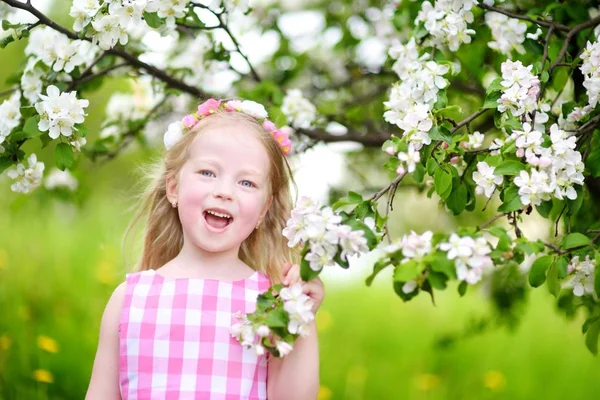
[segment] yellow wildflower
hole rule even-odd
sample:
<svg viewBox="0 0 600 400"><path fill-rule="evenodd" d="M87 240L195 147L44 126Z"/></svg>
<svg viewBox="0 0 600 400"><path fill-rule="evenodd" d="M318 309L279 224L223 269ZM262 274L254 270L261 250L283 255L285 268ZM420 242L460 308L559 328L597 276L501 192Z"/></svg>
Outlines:
<svg viewBox="0 0 600 400"><path fill-rule="evenodd" d="M103 284L110 285L115 283L115 267L114 263L106 260L100 260L96 267L96 277L99 282Z"/></svg>
<svg viewBox="0 0 600 400"><path fill-rule="evenodd" d="M57 353L58 351L58 346L57 342L53 339L47 336L40 335L37 339L37 344L40 349L50 353Z"/></svg>
<svg viewBox="0 0 600 400"><path fill-rule="evenodd" d="M503 389L506 385L506 379L504 375L499 371L494 370L487 372L484 376L484 386L489 389L493 391L499 391Z"/></svg>
<svg viewBox="0 0 600 400"><path fill-rule="evenodd" d="M320 386L318 394L317 400L329 400L332 396L332 392L329 388L324 386Z"/></svg>
<svg viewBox="0 0 600 400"><path fill-rule="evenodd" d="M3 334L5 335L0 336L0 350L5 351L7 351L10 347L12 342L10 336L9 338L8 334Z"/></svg>
<svg viewBox="0 0 600 400"><path fill-rule="evenodd" d="M39 382L46 383L52 383L54 382L54 378L52 374L48 371L43 369L38 369L34 371L33 376L34 379Z"/></svg>
<svg viewBox="0 0 600 400"><path fill-rule="evenodd" d="M417 388L422 391L429 391L435 389L439 384L440 380L438 376L434 374L425 373L421 374L417 377L416 384Z"/></svg>

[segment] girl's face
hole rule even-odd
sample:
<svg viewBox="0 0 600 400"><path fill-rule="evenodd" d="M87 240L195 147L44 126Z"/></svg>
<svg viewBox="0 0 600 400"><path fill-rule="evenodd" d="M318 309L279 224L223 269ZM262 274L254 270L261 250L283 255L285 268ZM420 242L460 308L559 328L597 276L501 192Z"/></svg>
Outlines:
<svg viewBox="0 0 600 400"><path fill-rule="evenodd" d="M181 168L177 184L168 183L169 200L177 199L179 215L183 230L185 245L191 244L207 252L217 252L234 251L237 256L241 243L249 236L266 213L271 203L269 175L270 163L267 151L253 130L241 122L229 121L221 121L208 126L196 136L190 146L189 158Z"/></svg>

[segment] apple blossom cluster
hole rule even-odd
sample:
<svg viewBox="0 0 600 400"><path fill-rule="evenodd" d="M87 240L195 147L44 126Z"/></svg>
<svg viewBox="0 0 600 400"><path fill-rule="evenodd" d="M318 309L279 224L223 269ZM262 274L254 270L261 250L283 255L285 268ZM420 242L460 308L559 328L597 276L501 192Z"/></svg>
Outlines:
<svg viewBox="0 0 600 400"><path fill-rule="evenodd" d="M480 195L483 194L489 199L493 194L496 189L496 187L502 184L504 180L503 176L494 174L495 170L495 167L490 166L485 162L477 162L477 171L473 171L473 179L476 184L476 193Z"/></svg>
<svg viewBox="0 0 600 400"><path fill-rule="evenodd" d="M510 18L506 15L495 12L489 12L485 14L486 24L490 27L493 40L488 43L489 47L505 55L510 55L511 51L514 50L521 54L525 54L525 49L522 44L525 40L525 33L527 29L527 25L523 22L514 18Z"/></svg>
<svg viewBox="0 0 600 400"><path fill-rule="evenodd" d="M467 282L469 284L475 284L481 280L484 272L494 265L489 255L492 251L486 239L482 237L474 238L467 236L461 237L456 234L452 234L447 242L441 243L438 246L440 250L447 252L447 258L454 261L458 280Z"/></svg>
<svg viewBox="0 0 600 400"><path fill-rule="evenodd" d="M560 113L558 120L558 124L561 129L568 131L572 131L578 128L578 124L576 124L585 118L592 110L593 112L593 107L589 105L582 107L576 107L564 118Z"/></svg>
<svg viewBox="0 0 600 400"><path fill-rule="evenodd" d="M531 72L532 64L526 67L519 61L507 60L501 64L502 79L501 84L504 90L501 96L498 100L498 111L503 112L510 110L513 116L520 116L537 109L537 96L540 90L540 80Z"/></svg>
<svg viewBox="0 0 600 400"><path fill-rule="evenodd" d="M429 53L420 57L414 38L405 45L396 42L389 50L390 57L396 60L392 68L398 75L401 81L393 85L389 101L383 102L387 110L384 114L384 119L388 122L396 125L404 131L403 137L407 138L409 145L418 150L432 142L428 133L433 126L433 118L431 112L434 104L437 100L438 92L448 86L448 81L443 77L449 70L448 66L439 64L433 61L429 61Z"/></svg>
<svg viewBox="0 0 600 400"><path fill-rule="evenodd" d="M308 197L303 197L292 211L283 234L288 240L288 247L294 247L299 244L304 247L308 242L308 252L304 258L308 262L311 269L319 272L323 267L336 264L335 258L338 253L338 249L341 248L340 258L345 261L348 257L368 251L367 241L362 230L354 230L349 226L341 223L342 217L334 212L330 207L321 208Z"/></svg>
<svg viewBox="0 0 600 400"><path fill-rule="evenodd" d="M35 71L34 65L39 60L56 72L62 72L71 73L75 68L87 65L91 63L95 56L97 51L96 47L88 41L82 40L71 40L65 35L47 26L34 29L31 34L24 54L30 56L34 56L34 61L31 62L25 70ZM32 102L29 96L25 96Z"/></svg>
<svg viewBox="0 0 600 400"><path fill-rule="evenodd" d="M38 162L36 154L32 154L27 158L28 167L22 163L18 163L16 167L8 170L7 173L8 177L16 181L11 186L12 191L25 194L29 193L40 185L43 177L43 173L45 166L43 162Z"/></svg>
<svg viewBox="0 0 600 400"><path fill-rule="evenodd" d="M401 262L404 263L411 260L419 260L424 256L432 252L432 242L433 232L427 231L420 235L411 230L411 233L403 236L398 243L394 243L385 247L385 252L389 254L394 253L401 249L402 251L403 258Z"/></svg>
<svg viewBox="0 0 600 400"><path fill-rule="evenodd" d="M262 342L263 338L269 337L272 333L268 326L263 324L256 327L245 317L242 317L241 313L237 313L235 316L240 322L233 324L229 330L232 337L239 341L242 345L254 350L257 355L261 356L265 354L266 350ZM282 357L290 353L293 349L292 345L282 340L275 339L275 346L279 352L280 356Z"/></svg>
<svg viewBox="0 0 600 400"><path fill-rule="evenodd" d="M600 40L597 39L594 43L588 42L586 47L582 53L581 58L583 62L580 68L584 78L583 86L586 88L587 92L589 105L593 108L597 105L600 99Z"/></svg>
<svg viewBox="0 0 600 400"><path fill-rule="evenodd" d="M102 49L107 50L119 43L124 46L129 40L129 32L146 25L144 18L144 12L151 13L157 12L158 17L165 19L167 28L175 28L175 19L184 17L188 6L191 0L103 0L74 0L69 15L75 18L73 28L77 33L82 31L90 24L93 42L98 44Z"/></svg>
<svg viewBox="0 0 600 400"><path fill-rule="evenodd" d="M310 332L309 326L315 317L312 309L314 304L311 298L303 292L303 284L298 282L288 287L282 288L279 293L279 298L283 303L283 310L287 313L288 319L287 332L293 335L308 336ZM278 351L280 356L282 357L290 353L293 349L292 345L274 334L269 327L261 322L253 323L246 317L242 317L241 313L236 313L235 317L241 322L234 323L230 328L230 334L244 346L254 349L257 355L263 355L265 351L263 340L265 338L270 337L269 343L275 343L275 347Z"/></svg>
<svg viewBox="0 0 600 400"><path fill-rule="evenodd" d="M475 34L474 29L469 29L467 24L473 22L474 18L471 9L477 4L477 0L437 0L433 6L429 1L423 2L421 9L416 19L416 22L423 22L425 28L431 36L430 41L433 46L446 46L452 51L457 51L462 43L471 43L471 35Z"/></svg>
<svg viewBox="0 0 600 400"><path fill-rule="evenodd" d="M39 95L41 101L35 104L35 108L40 116L40 120L38 124L38 129L43 132L48 131L50 138L56 139L61 135L67 137L71 137L76 129L73 125L83 123L85 114L83 109L89 105L89 101L85 99L79 100L76 96L76 92L68 92L61 93L59 89L54 85L50 85L47 89L47 95Z"/></svg>
<svg viewBox="0 0 600 400"><path fill-rule="evenodd" d="M292 127L297 129L300 128L307 129L311 127L317 116L316 107L307 99L303 96L301 90L297 89L287 90L286 96L284 97L281 109L282 113L286 116L287 121Z"/></svg>
<svg viewBox="0 0 600 400"><path fill-rule="evenodd" d="M594 294L594 280L596 264L596 260L594 259L590 260L589 255L584 260L580 260L579 255L572 258L568 267L568 272L572 275L570 279L564 283L566 287L572 287L574 295L580 297L587 294Z"/></svg>
<svg viewBox="0 0 600 400"><path fill-rule="evenodd" d="M542 133L531 129L530 124L524 123L522 132L515 130L511 136L517 147L517 156L521 157L525 156L527 163L533 166L530 172L523 171L514 179L514 183L519 187L519 195L523 204L539 205L541 201L550 200L552 195L559 199L567 198L573 200L577 198L577 193L573 185L583 185L584 178L583 174L584 166L581 154L576 149L576 137L559 128L557 124L553 124L550 129L551 146L547 148L542 147L543 140Z"/></svg>
<svg viewBox="0 0 600 400"><path fill-rule="evenodd" d="M19 126L21 121L20 102L20 92L16 91L7 99L0 104L0 144L2 144L15 127Z"/></svg>

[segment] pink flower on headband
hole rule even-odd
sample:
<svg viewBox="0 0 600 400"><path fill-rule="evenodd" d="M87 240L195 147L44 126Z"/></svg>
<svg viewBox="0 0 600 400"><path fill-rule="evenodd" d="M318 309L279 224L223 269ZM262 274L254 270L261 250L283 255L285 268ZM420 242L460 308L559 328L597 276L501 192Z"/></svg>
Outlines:
<svg viewBox="0 0 600 400"><path fill-rule="evenodd" d="M276 130L277 128L274 123L267 119L263 122L263 128L268 132L272 132Z"/></svg>
<svg viewBox="0 0 600 400"><path fill-rule="evenodd" d="M216 100L211 98L206 101L198 106L198 114L205 116L208 116L214 113L219 107L221 103L221 100Z"/></svg>
<svg viewBox="0 0 600 400"><path fill-rule="evenodd" d="M194 127L197 123L198 121L195 115L194 114L190 114L190 115L185 116L182 120L183 125L188 129L190 129Z"/></svg>

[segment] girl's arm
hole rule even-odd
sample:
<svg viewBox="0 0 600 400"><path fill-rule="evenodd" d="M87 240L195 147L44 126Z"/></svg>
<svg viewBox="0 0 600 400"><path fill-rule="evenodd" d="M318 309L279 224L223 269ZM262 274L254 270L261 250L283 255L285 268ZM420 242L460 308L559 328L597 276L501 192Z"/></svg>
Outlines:
<svg viewBox="0 0 600 400"><path fill-rule="evenodd" d="M125 288L125 283L116 288L106 306L101 322L99 342L92 373L91 379L85 400L121 400L119 381L119 334L118 330L121 311L124 302Z"/></svg>
<svg viewBox="0 0 600 400"><path fill-rule="evenodd" d="M295 342L293 351L281 359L274 357L269 358L267 388L268 393L267 398L270 400L316 400L319 390L319 359L318 344L316 324L313 321L310 326L310 334L305 337L299 337Z"/></svg>

